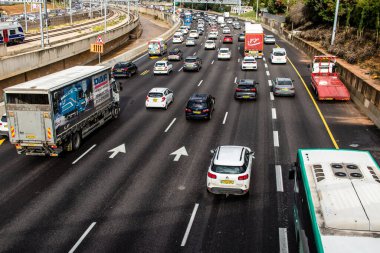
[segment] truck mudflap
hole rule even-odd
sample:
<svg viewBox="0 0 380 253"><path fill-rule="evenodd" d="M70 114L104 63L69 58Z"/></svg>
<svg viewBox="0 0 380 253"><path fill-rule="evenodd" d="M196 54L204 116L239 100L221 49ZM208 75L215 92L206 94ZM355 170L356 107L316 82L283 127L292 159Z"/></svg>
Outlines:
<svg viewBox="0 0 380 253"><path fill-rule="evenodd" d="M18 155L19 154L20 154L32 156L50 156L54 157L59 155L63 150L62 148L54 145L50 145L50 146L44 144L38 143L17 143L15 144Z"/></svg>

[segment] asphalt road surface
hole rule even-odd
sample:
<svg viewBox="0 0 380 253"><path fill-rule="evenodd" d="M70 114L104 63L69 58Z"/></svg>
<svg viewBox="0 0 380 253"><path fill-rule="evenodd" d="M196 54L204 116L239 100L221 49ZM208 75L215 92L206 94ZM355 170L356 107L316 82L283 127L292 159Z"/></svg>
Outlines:
<svg viewBox="0 0 380 253"><path fill-rule="evenodd" d="M292 182L287 179L287 172L295 158L297 148L334 148L333 139L340 148L354 148L368 150L380 161L380 132L366 117L361 114L352 102L319 102L315 105L302 82L300 76L310 90L310 74L306 67L308 60L304 55L277 37L277 44L287 49L289 59L295 64L271 65L267 59L273 46L265 46L265 59L258 60L258 71L240 71L244 43L237 43L238 31L234 31L234 44L223 45L218 39L217 47L229 47L232 51L232 59L228 61L217 61L217 50L204 51L205 36L201 36L196 47L169 44L170 49L177 47L184 51L185 56L196 54L204 61L200 72L182 72L183 62L174 62L174 72L167 76L153 76L153 63L162 58L150 59L145 55L136 61L140 72L131 78L121 80L123 87L121 94L121 116L116 120L110 122L86 139L79 150L56 158L18 156L14 147L7 142L0 146L0 252L225 252L295 252L292 212ZM250 194L246 196L216 196L206 192L206 174L211 157L209 151L220 145L242 145L250 147L255 153L252 172ZM216 99L215 113L210 121L186 121L184 111L187 100L193 93L211 93ZM174 91L175 101L167 110L145 110L145 97L152 87L168 87ZM233 99L235 79L252 78L259 82L258 101L237 101ZM295 79L296 97L272 97L268 80L281 76ZM184 146L189 154L176 161L171 153ZM113 156L111 150L121 145L125 148L125 153L121 152ZM325 126L318 110L327 122ZM326 125L331 131L331 135L327 132Z"/></svg>

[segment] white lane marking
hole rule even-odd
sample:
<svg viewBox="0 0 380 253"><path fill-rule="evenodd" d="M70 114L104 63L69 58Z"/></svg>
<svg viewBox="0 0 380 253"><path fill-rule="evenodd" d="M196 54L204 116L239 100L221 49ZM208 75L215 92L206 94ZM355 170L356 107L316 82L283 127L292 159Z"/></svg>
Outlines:
<svg viewBox="0 0 380 253"><path fill-rule="evenodd" d="M280 253L288 253L288 246L287 229L285 228L279 228L279 239Z"/></svg>
<svg viewBox="0 0 380 253"><path fill-rule="evenodd" d="M82 158L89 152L94 148L96 147L96 144L95 144L86 151L79 157L73 162L71 163L74 164L76 163Z"/></svg>
<svg viewBox="0 0 380 253"><path fill-rule="evenodd" d="M80 244L84 239L87 235L92 229L96 224L96 222L93 222L87 229L79 239L74 246L70 249L69 253L73 253Z"/></svg>
<svg viewBox="0 0 380 253"><path fill-rule="evenodd" d="M193 56L197 55L196 54L196 52L194 52Z"/></svg>
<svg viewBox="0 0 380 253"><path fill-rule="evenodd" d="M174 118L167 128L166 127L165 132L169 132L168 131L172 125L173 125L176 120L176 118Z"/></svg>
<svg viewBox="0 0 380 253"><path fill-rule="evenodd" d="M278 131L273 131L274 145L274 147L279 147L279 138Z"/></svg>
<svg viewBox="0 0 380 253"><path fill-rule="evenodd" d="M265 68L268 68L268 65L266 63L264 64Z"/></svg>
<svg viewBox="0 0 380 253"><path fill-rule="evenodd" d="M177 71L179 72L184 68L182 67Z"/></svg>
<svg viewBox="0 0 380 253"><path fill-rule="evenodd" d="M238 64L240 61L240 57L238 60Z"/></svg>
<svg viewBox="0 0 380 253"><path fill-rule="evenodd" d="M237 80L237 77L235 77L234 82L235 84Z"/></svg>
<svg viewBox="0 0 380 253"><path fill-rule="evenodd" d="M199 205L200 204L196 203L193 210L191 217L186 230L181 244L182 247L185 246L186 242L190 232L191 227L193 223L196 213L198 209Z"/></svg>
<svg viewBox="0 0 380 253"><path fill-rule="evenodd" d="M211 64L215 63L214 62L214 60L212 60Z"/></svg>
<svg viewBox="0 0 380 253"><path fill-rule="evenodd" d="M202 80L198 83L198 87L202 84L203 80Z"/></svg>
<svg viewBox="0 0 380 253"><path fill-rule="evenodd" d="M270 80L268 80L268 85L271 86L272 86L272 81Z"/></svg>
<svg viewBox="0 0 380 253"><path fill-rule="evenodd" d="M240 46L239 45L238 50L240 50Z"/></svg>
<svg viewBox="0 0 380 253"><path fill-rule="evenodd" d="M269 76L270 74L270 72L268 71L266 71L266 75Z"/></svg>
<svg viewBox="0 0 380 253"><path fill-rule="evenodd" d="M145 53L145 54L134 60L133 59L133 63L137 62L138 61L142 58L147 56L148 54L149 53Z"/></svg>
<svg viewBox="0 0 380 253"><path fill-rule="evenodd" d="M272 119L277 119L276 110L276 108L272 108Z"/></svg>
<svg viewBox="0 0 380 253"><path fill-rule="evenodd" d="M223 126L226 122L228 114L228 112L226 112L224 118L222 125L223 123Z"/></svg>
<svg viewBox="0 0 380 253"><path fill-rule="evenodd" d="M273 102L274 98L273 92L270 92L270 100L272 100Z"/></svg>
<svg viewBox="0 0 380 253"><path fill-rule="evenodd" d="M282 169L281 165L275 165L276 175L276 182L277 190L278 192L282 192L284 191L283 188L282 171Z"/></svg>
<svg viewBox="0 0 380 253"><path fill-rule="evenodd" d="M203 45L203 42L200 44Z"/></svg>
<svg viewBox="0 0 380 253"><path fill-rule="evenodd" d="M266 60L263 56L263 61L266 62Z"/></svg>

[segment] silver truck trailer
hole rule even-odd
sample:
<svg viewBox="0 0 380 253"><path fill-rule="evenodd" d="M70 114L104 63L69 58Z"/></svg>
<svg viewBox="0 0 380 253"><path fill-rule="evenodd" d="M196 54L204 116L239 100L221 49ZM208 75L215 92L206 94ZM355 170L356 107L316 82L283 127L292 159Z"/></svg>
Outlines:
<svg viewBox="0 0 380 253"><path fill-rule="evenodd" d="M57 156L63 151L71 151L79 148L83 139L110 119L117 118L120 112L119 97L120 86L110 76L110 68L105 66L77 66L4 89L5 105L9 128L9 141L16 146L18 154L45 156Z"/></svg>

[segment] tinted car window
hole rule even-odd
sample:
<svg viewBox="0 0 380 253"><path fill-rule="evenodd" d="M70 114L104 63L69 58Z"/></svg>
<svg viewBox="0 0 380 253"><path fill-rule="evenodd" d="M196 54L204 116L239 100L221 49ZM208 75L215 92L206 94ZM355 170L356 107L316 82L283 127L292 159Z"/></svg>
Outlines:
<svg viewBox="0 0 380 253"><path fill-rule="evenodd" d="M256 60L254 59L244 59L245 62L256 62Z"/></svg>
<svg viewBox="0 0 380 253"><path fill-rule="evenodd" d="M244 173L246 169L245 166L229 166L213 165L211 169L214 172L224 174L239 174Z"/></svg>
<svg viewBox="0 0 380 253"><path fill-rule="evenodd" d="M277 84L280 85L292 85L292 82L289 80L280 80L282 81L278 81Z"/></svg>
<svg viewBox="0 0 380 253"><path fill-rule="evenodd" d="M7 117L6 116L2 116L1 119L2 122L7 122Z"/></svg>
<svg viewBox="0 0 380 253"><path fill-rule="evenodd" d="M155 66L158 67L164 67L167 65L164 63L155 63Z"/></svg>
<svg viewBox="0 0 380 253"><path fill-rule="evenodd" d="M153 93L149 93L148 96L151 97L155 98L160 97L164 96L163 95L162 93L157 93L151 92Z"/></svg>
<svg viewBox="0 0 380 253"><path fill-rule="evenodd" d="M253 80L249 80L245 79L247 80L241 80L237 83L240 85L253 85L254 83L254 81Z"/></svg>
<svg viewBox="0 0 380 253"><path fill-rule="evenodd" d="M243 89L250 89L255 87L252 85L238 85L238 88Z"/></svg>
<svg viewBox="0 0 380 253"><path fill-rule="evenodd" d="M185 62L190 63L196 62L196 59L191 58L189 59L185 59Z"/></svg>
<svg viewBox="0 0 380 253"><path fill-rule="evenodd" d="M199 109L208 107L207 106L207 103L205 102L193 101L189 101L187 106L190 108L195 108Z"/></svg>
<svg viewBox="0 0 380 253"><path fill-rule="evenodd" d="M221 49L220 52L223 53L228 53L230 51L227 49Z"/></svg>
<svg viewBox="0 0 380 253"><path fill-rule="evenodd" d="M274 52L273 55L276 56L285 56L285 52Z"/></svg>

